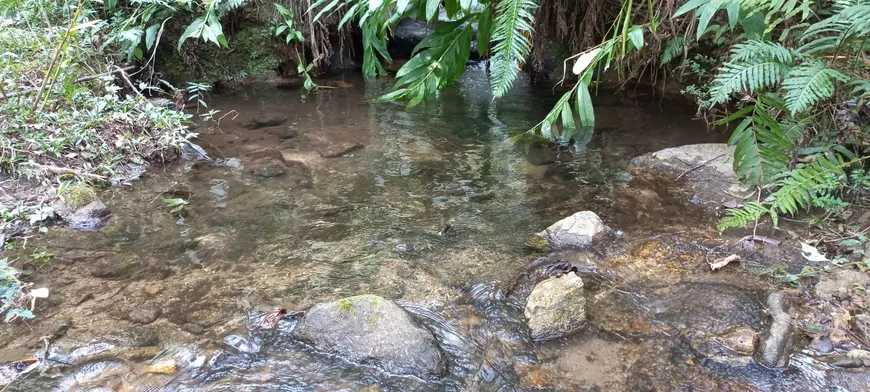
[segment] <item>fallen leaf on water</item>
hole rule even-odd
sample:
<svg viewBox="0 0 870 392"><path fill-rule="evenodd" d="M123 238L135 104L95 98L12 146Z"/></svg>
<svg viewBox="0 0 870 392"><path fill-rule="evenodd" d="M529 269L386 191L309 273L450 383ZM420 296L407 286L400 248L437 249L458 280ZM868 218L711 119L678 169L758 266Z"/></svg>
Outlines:
<svg viewBox="0 0 870 392"><path fill-rule="evenodd" d="M711 270L714 271L724 267L733 261L739 261L741 256L735 255L731 255L724 258L718 259L711 263L710 264Z"/></svg>
<svg viewBox="0 0 870 392"><path fill-rule="evenodd" d="M816 262L829 261L825 256L821 254L817 248L810 245L804 242L801 242L802 254L804 258L810 261Z"/></svg>
<svg viewBox="0 0 870 392"><path fill-rule="evenodd" d="M167 374L173 374L177 372L177 365L175 359L168 359L153 363L147 367L146 373Z"/></svg>
<svg viewBox="0 0 870 392"><path fill-rule="evenodd" d="M353 84L343 81L337 81L333 84L337 87L342 88L350 88L354 86Z"/></svg>

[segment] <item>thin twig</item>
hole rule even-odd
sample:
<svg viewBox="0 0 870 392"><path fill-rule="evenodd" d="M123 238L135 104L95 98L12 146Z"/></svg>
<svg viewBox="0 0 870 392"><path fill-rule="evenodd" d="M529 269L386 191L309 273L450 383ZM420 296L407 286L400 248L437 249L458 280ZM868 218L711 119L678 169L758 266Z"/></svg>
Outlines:
<svg viewBox="0 0 870 392"><path fill-rule="evenodd" d="M705 166L715 160L724 156L726 154L721 154L717 156L704 162L699 165L690 168L685 171L675 178L674 180L678 180L680 179L687 174L704 166Z"/></svg>

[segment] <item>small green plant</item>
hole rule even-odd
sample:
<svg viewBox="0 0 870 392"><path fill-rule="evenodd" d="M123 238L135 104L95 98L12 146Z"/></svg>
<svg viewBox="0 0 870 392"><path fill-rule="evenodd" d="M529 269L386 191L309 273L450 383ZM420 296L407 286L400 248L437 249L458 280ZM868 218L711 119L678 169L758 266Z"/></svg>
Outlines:
<svg viewBox="0 0 870 392"><path fill-rule="evenodd" d="M185 214L187 206L189 202L181 198L166 198L163 200L166 208L168 208L170 214L177 216L181 216Z"/></svg>
<svg viewBox="0 0 870 392"><path fill-rule="evenodd" d="M8 259L0 259L0 303L0 315L4 315L4 322L8 323L20 318L25 319L29 319L34 317L33 313L27 306L31 299L27 292L31 286L21 282L18 278L21 272L8 264Z"/></svg>
<svg viewBox="0 0 870 392"><path fill-rule="evenodd" d="M285 43L289 45L295 40L300 43L304 42L304 37L301 31L295 28L295 16L293 11L288 9L280 4L276 3L274 5L282 18L282 20L273 22L272 31L275 37L285 37Z"/></svg>
<svg viewBox="0 0 870 392"><path fill-rule="evenodd" d="M304 57L304 50L300 53L299 48L305 41L303 33L295 27L296 15L292 10L288 9L280 4L276 3L274 5L281 19L280 21L274 21L271 29L274 36L280 38L284 38L285 44L290 45L292 44L297 57L297 71L304 79L303 89L305 94L315 91L319 87L314 81L312 75L315 71L315 62L307 63Z"/></svg>
<svg viewBox="0 0 870 392"><path fill-rule="evenodd" d="M30 255L30 257L32 260L37 262L42 265L48 264L53 257L53 253L47 252L48 251L44 251L40 252L37 252Z"/></svg>

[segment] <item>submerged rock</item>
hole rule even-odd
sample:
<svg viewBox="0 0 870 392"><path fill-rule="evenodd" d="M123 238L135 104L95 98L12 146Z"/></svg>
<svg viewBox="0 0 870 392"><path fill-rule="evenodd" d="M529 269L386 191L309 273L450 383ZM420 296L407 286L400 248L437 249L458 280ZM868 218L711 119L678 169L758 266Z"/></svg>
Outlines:
<svg viewBox="0 0 870 392"><path fill-rule="evenodd" d="M754 358L761 364L768 367L775 367L784 368L788 366L789 361L792 350L792 335L793 329L792 322L789 312L791 306L790 300L786 294L780 291L776 291L769 294L766 301L772 320L771 324L760 339Z"/></svg>
<svg viewBox="0 0 870 392"><path fill-rule="evenodd" d="M258 117L254 116L256 117L252 117L251 121L245 125L245 128L253 130L268 127L277 126L282 124L287 121L287 117L275 116L264 116Z"/></svg>
<svg viewBox="0 0 870 392"><path fill-rule="evenodd" d="M761 325L764 321L764 312L758 301L758 292L727 284L703 282L678 282L673 284L648 286L639 285L633 289L631 295L617 292L609 293L600 300L590 302L590 313L596 316L591 320L597 328L631 336L648 336L660 330L672 335L676 331L695 331L709 335L720 335L739 327Z"/></svg>
<svg viewBox="0 0 870 392"><path fill-rule="evenodd" d="M343 156L357 150L365 147L363 144L351 142L342 142L327 147L323 149L318 150L319 155L324 158L334 158L338 157Z"/></svg>
<svg viewBox="0 0 870 392"><path fill-rule="evenodd" d="M570 335L582 327L586 319L586 301L583 280L572 271L567 274L548 279L536 285L528 299L524 311L533 340L550 340Z"/></svg>
<svg viewBox="0 0 870 392"><path fill-rule="evenodd" d="M702 333L690 333L689 336L692 348L695 353L712 361L723 365L732 366L744 366L749 365L752 361L752 355L755 349L758 336L757 332L748 327L738 327L721 335L707 336Z"/></svg>
<svg viewBox="0 0 870 392"><path fill-rule="evenodd" d="M249 171L254 175L261 178L273 178L282 176L286 174L287 169L283 162L268 158L263 158L251 163Z"/></svg>
<svg viewBox="0 0 870 392"><path fill-rule="evenodd" d="M551 249L559 249L579 247L590 244L595 236L605 231L606 228L599 217L594 212L588 211L582 211L574 214L553 224L545 230L535 234L529 242L536 243L544 240ZM539 248L536 244L534 247Z"/></svg>
<svg viewBox="0 0 870 392"><path fill-rule="evenodd" d="M741 184L733 168L733 158L734 148L724 143L707 143L687 145L665 149L633 158L630 163L630 170L634 175L641 171L645 171L664 176L669 180L682 180L689 184L701 203L708 201L722 202L734 199L730 194L742 194L745 188ZM711 208L716 204L710 204Z"/></svg>
<svg viewBox="0 0 870 392"><path fill-rule="evenodd" d="M96 231L102 229L108 222L111 212L106 205L99 200L95 200L74 210L65 204L61 203L56 203L53 207L58 215L68 224L71 229L87 231Z"/></svg>
<svg viewBox="0 0 870 392"><path fill-rule="evenodd" d="M128 315L128 319L132 322L139 324L149 324L153 322L158 319L161 314L161 309L155 307L147 306L139 306L132 310Z"/></svg>
<svg viewBox="0 0 870 392"><path fill-rule="evenodd" d="M432 333L426 329L417 325L406 312L393 302L374 295L360 295L328 303L318 304L311 308L299 322L293 332L294 337L313 346L316 350L330 354L334 354L354 363L375 366L389 373L416 376L422 378L434 378L442 375L445 367L442 357Z"/></svg>
<svg viewBox="0 0 870 392"><path fill-rule="evenodd" d="M858 314L852 317L852 327L854 331L859 337L865 341L870 342L870 314L867 313Z"/></svg>

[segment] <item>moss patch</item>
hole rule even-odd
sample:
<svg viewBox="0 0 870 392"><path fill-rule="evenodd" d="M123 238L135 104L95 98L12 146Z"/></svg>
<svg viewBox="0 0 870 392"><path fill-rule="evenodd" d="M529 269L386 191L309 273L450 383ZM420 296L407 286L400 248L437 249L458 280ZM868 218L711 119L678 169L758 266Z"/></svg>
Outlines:
<svg viewBox="0 0 870 392"><path fill-rule="evenodd" d="M158 56L159 61L158 68L169 80L175 83L186 81L197 81L209 83L220 82L238 82L250 77L262 76L268 72L277 69L279 64L278 51L268 26L264 23L254 21L251 25L240 28L235 33L228 37L228 48L220 48L213 44L191 40L185 44L187 55L181 56L176 52L166 53L162 56Z"/></svg>
<svg viewBox="0 0 870 392"><path fill-rule="evenodd" d="M74 210L89 204L92 202L97 200L97 195L93 188L84 183L78 183L70 188L65 198L66 205Z"/></svg>

